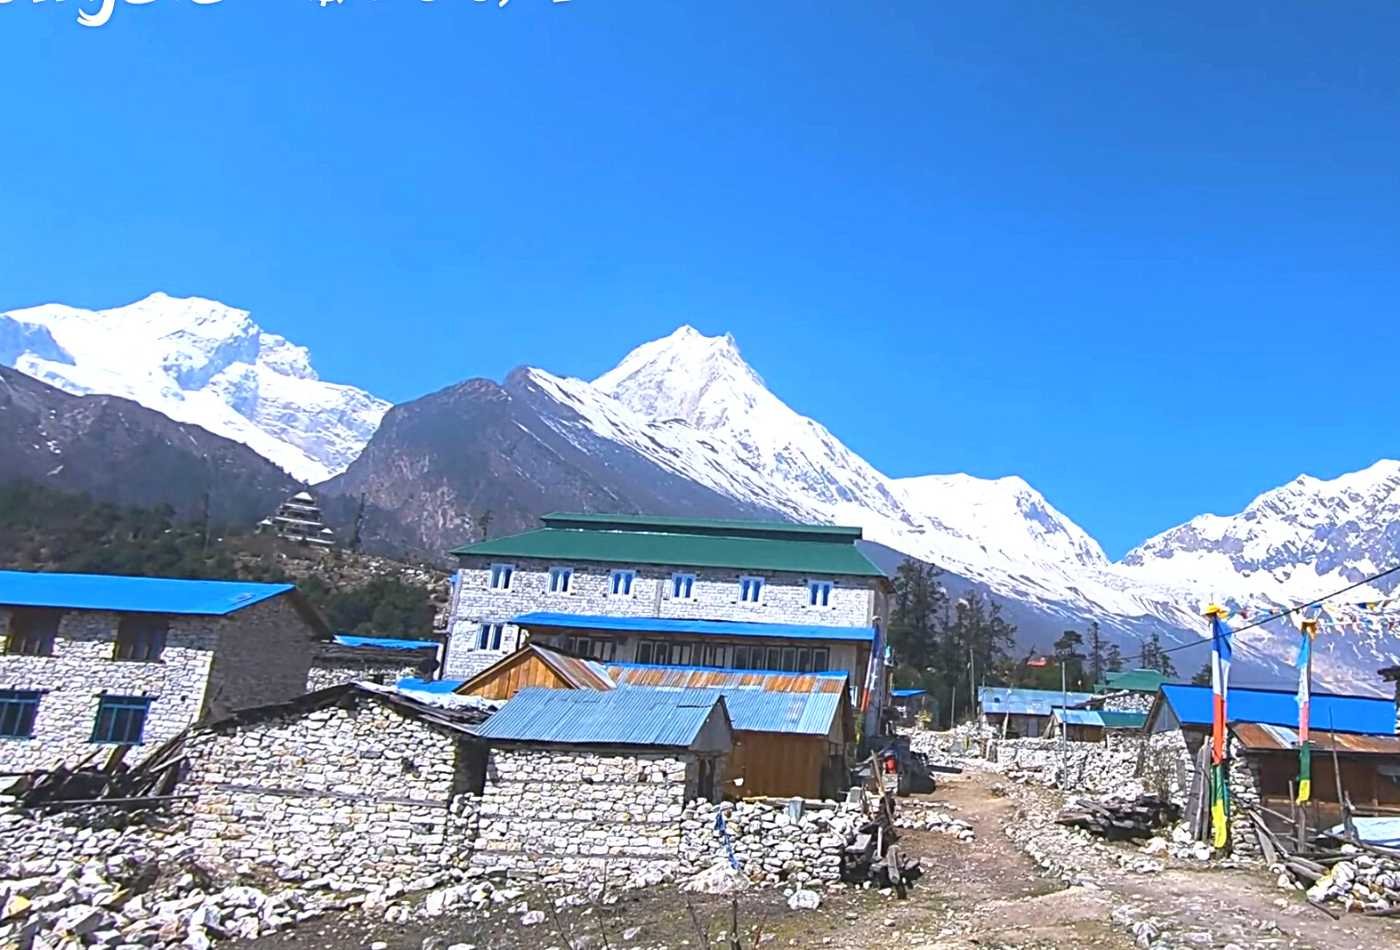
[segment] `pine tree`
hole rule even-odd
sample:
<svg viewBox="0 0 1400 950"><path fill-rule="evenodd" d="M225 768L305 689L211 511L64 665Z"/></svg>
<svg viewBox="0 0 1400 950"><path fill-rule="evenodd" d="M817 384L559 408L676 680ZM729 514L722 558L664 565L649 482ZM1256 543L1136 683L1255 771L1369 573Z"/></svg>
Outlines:
<svg viewBox="0 0 1400 950"><path fill-rule="evenodd" d="M1124 663L1120 647L1115 643L1110 643L1106 650L1104 660L1104 667L1105 673L1112 672L1122 672L1124 667Z"/></svg>
<svg viewBox="0 0 1400 950"><path fill-rule="evenodd" d="M1208 660L1199 671L1193 675L1191 682L1196 685L1212 685L1213 679L1211 665Z"/></svg>
<svg viewBox="0 0 1400 950"><path fill-rule="evenodd" d="M1076 630L1066 630L1054 643L1055 658L1064 669L1064 681L1069 688L1077 691L1085 688L1084 655L1079 651L1083 644L1083 636Z"/></svg>
<svg viewBox="0 0 1400 950"><path fill-rule="evenodd" d="M1098 621L1091 621L1089 625L1088 640L1088 657L1089 671L1093 685L1103 681L1106 670L1105 648Z"/></svg>

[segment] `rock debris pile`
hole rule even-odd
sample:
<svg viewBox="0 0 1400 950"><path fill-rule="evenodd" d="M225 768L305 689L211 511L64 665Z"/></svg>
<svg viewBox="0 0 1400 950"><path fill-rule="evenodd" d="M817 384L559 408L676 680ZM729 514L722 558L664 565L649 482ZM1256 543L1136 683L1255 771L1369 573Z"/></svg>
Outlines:
<svg viewBox="0 0 1400 950"><path fill-rule="evenodd" d="M901 810L894 820L897 828L934 831L950 835L964 842L972 842L975 838L975 832L972 825L941 810L912 802L901 802Z"/></svg>
<svg viewBox="0 0 1400 950"><path fill-rule="evenodd" d="M1311 881L1313 869L1298 864L1296 857L1287 865L1275 866L1281 888L1306 889L1307 898L1314 903L1331 903L1345 910L1380 914L1400 909L1400 860L1367 852L1349 844L1341 847L1340 851L1345 856Z"/></svg>

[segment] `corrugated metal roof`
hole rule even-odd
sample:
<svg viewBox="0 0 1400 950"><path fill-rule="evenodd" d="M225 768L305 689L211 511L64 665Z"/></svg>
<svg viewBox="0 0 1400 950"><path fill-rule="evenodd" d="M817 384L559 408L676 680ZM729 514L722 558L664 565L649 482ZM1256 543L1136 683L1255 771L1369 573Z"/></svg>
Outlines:
<svg viewBox="0 0 1400 950"><path fill-rule="evenodd" d="M891 695L895 698L907 698L926 694L927 690L914 688L905 688L901 689L891 689Z"/></svg>
<svg viewBox="0 0 1400 950"><path fill-rule="evenodd" d="M1160 671L1149 669L1136 669L1128 671L1105 674L1104 691L1117 691L1122 690L1155 693L1167 679Z"/></svg>
<svg viewBox="0 0 1400 950"><path fill-rule="evenodd" d="M0 605L65 609L185 615L224 616L295 589L292 585L105 575L0 571Z"/></svg>
<svg viewBox="0 0 1400 950"><path fill-rule="evenodd" d="M849 676L843 671L812 673L783 673L670 666L613 663L606 666L606 675L618 685L669 688L711 688L764 691L782 693L843 693Z"/></svg>
<svg viewBox="0 0 1400 950"><path fill-rule="evenodd" d="M1346 696L1313 692L1311 697L1309 725L1311 729L1374 735L1394 735L1396 723L1395 705L1392 700L1361 696ZM1295 692L1236 688L1229 690L1227 716L1230 723L1259 723L1296 726L1299 720ZM1211 725L1212 719L1212 687L1180 684L1166 684L1161 687L1161 701L1167 703L1182 725L1198 727Z"/></svg>
<svg viewBox="0 0 1400 950"><path fill-rule="evenodd" d="M663 618L604 616L536 611L516 616L511 622L528 628L545 627L709 636L750 637L839 641L874 641L874 629L870 627L825 626Z"/></svg>
<svg viewBox="0 0 1400 950"><path fill-rule="evenodd" d="M1071 725L1128 730L1139 729L1146 723L1147 713L1119 711L1109 711L1096 709L1062 708L1056 707L1053 714L1066 724Z"/></svg>
<svg viewBox="0 0 1400 950"><path fill-rule="evenodd" d="M738 689L713 690L722 694L733 728L738 731L765 732L824 736L831 732L844 698L842 693L791 693Z"/></svg>
<svg viewBox="0 0 1400 950"><path fill-rule="evenodd" d="M1078 705L1094 698L1092 693L997 687L980 687L977 695L985 715L999 714L1049 716L1053 707Z"/></svg>
<svg viewBox="0 0 1400 950"><path fill-rule="evenodd" d="M575 688L602 689L611 689L615 684L607 668L600 661L571 656L538 644L528 644L526 649L534 650L546 664L553 668L565 681Z"/></svg>
<svg viewBox="0 0 1400 950"><path fill-rule="evenodd" d="M726 568L751 571L777 571L828 576L836 575L886 577L855 545L851 538L741 537L707 533L682 533L678 531L614 530L599 528L542 528L516 535L461 546L451 552L456 555L535 558L567 562L600 562L622 565L650 564L683 567Z"/></svg>
<svg viewBox="0 0 1400 950"><path fill-rule="evenodd" d="M716 690L672 690L633 688L605 691L581 690L557 690L533 687L518 692L477 731L486 740L591 745L663 746L687 748L693 744L712 715L726 716L723 697Z"/></svg>
<svg viewBox="0 0 1400 950"><path fill-rule="evenodd" d="M805 540L829 540L839 543L849 543L863 538L863 529L857 526L848 526L734 519L701 519L652 515L554 512L543 516L540 521L546 528L585 528L595 530L641 531L686 534L704 534L734 537L762 537L799 538Z"/></svg>
<svg viewBox="0 0 1400 950"><path fill-rule="evenodd" d="M386 637L361 636L344 634L335 634L332 640L339 645L354 648L372 648L398 650L415 650L436 649L439 645L436 641L401 639Z"/></svg>
<svg viewBox="0 0 1400 950"><path fill-rule="evenodd" d="M1376 735L1310 730L1309 738L1315 750L1329 752L1334 749L1339 753L1400 756L1400 735ZM1299 738L1295 727L1258 723L1232 723L1231 730L1244 747L1251 751L1288 751L1297 749Z"/></svg>

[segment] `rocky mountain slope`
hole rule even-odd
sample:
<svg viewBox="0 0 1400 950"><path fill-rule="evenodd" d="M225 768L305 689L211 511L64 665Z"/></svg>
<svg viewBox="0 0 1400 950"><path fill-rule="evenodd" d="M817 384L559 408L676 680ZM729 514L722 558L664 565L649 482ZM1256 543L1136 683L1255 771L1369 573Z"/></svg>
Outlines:
<svg viewBox="0 0 1400 950"><path fill-rule="evenodd" d="M357 389L319 382L305 350L257 327L246 313L208 300L155 296L128 307L92 312L54 305L0 314L0 360L75 392L122 392L177 419L192 419L310 480L340 472L324 485L327 512L342 526L364 498L366 539L386 550L438 557L469 538L524 529L548 509L614 510L739 517L769 517L861 524L872 542L944 567L952 584L1007 600L1029 646L1045 647L1062 629L1096 620L1130 652L1139 639L1157 631L1171 644L1197 644L1205 630L1197 611L1212 596L1260 606L1306 600L1400 560L1400 463L1389 462L1328 482L1305 478L1266 494L1234 516L1205 515L1150 540L1115 564L1088 535L1021 478L983 479L957 474L895 479L877 470L822 425L785 405L743 359L732 336L708 337L687 326L637 348L592 382L522 366L500 383L474 379L393 408ZM1394 636L1336 637L1318 650L1321 672L1338 685L1377 688L1372 671L1400 655ZM1259 681L1285 679L1293 650L1291 629L1281 624L1243 639L1240 651ZM1205 657L1200 647L1179 654L1178 668L1190 674ZM1383 585L1356 596L1377 596L1390 588Z"/></svg>
<svg viewBox="0 0 1400 950"><path fill-rule="evenodd" d="M106 502L150 506L165 502L186 518L201 514L207 489L210 493L210 515L217 521L250 523L268 513L297 486L292 478L248 447L212 434L196 426L179 423L125 399L106 396L73 396L11 369L0 366L0 463L0 483L28 481L58 490L85 492Z"/></svg>
<svg viewBox="0 0 1400 950"><path fill-rule="evenodd" d="M124 397L176 420L244 444L304 482L318 482L343 470L359 453L387 409L389 404L353 387L323 382L312 368L307 350L259 327L247 312L204 298L176 298L158 292L133 304L108 310L87 310L57 304L0 312L0 362L73 394L104 394Z"/></svg>

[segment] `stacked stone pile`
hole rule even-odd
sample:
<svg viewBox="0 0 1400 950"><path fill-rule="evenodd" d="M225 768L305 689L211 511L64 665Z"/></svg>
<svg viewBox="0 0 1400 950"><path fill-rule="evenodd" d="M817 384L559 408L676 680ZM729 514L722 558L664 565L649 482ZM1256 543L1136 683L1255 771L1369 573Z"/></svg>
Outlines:
<svg viewBox="0 0 1400 950"><path fill-rule="evenodd" d="M724 803L719 805L696 801L688 804L682 820L682 854L691 874L728 860L730 848L743 874L756 884L831 884L840 880L842 851L866 819L859 807L827 801L816 807L805 807L795 819L787 806L761 802ZM723 831L717 829L716 815L723 815Z"/></svg>
<svg viewBox="0 0 1400 950"><path fill-rule="evenodd" d="M996 740L990 747L989 758L1016 781L1098 793L1129 791L1136 793L1144 790L1137 776L1141 745L1135 738L1116 737L1106 744L1099 742L1061 742L1057 739L1022 739Z"/></svg>
<svg viewBox="0 0 1400 950"><path fill-rule="evenodd" d="M975 831L972 825L941 810L912 802L901 802L901 809L895 820L896 827L907 829L935 831L955 837L964 842L972 842L975 838Z"/></svg>
<svg viewBox="0 0 1400 950"><path fill-rule="evenodd" d="M910 751L926 755L931 763L954 765L959 758L982 758L989 742L995 738L995 730L983 722L962 723L949 731L901 730L910 737Z"/></svg>
<svg viewBox="0 0 1400 950"><path fill-rule="evenodd" d="M1381 913L1400 907L1400 860L1366 852L1347 844L1342 850L1349 857L1335 864L1306 890L1308 899L1317 903L1331 902L1347 910ZM1282 873L1280 884L1296 887L1303 886Z"/></svg>
<svg viewBox="0 0 1400 950"><path fill-rule="evenodd" d="M1056 811L1023 791L1015 795L1021 805L1004 829L1008 837L1022 849L1045 874L1062 880L1066 885L1096 887L1098 879L1115 866L1132 873L1148 874L1160 872L1163 868L1162 862L1140 852L1110 845L1087 831L1058 824Z"/></svg>

